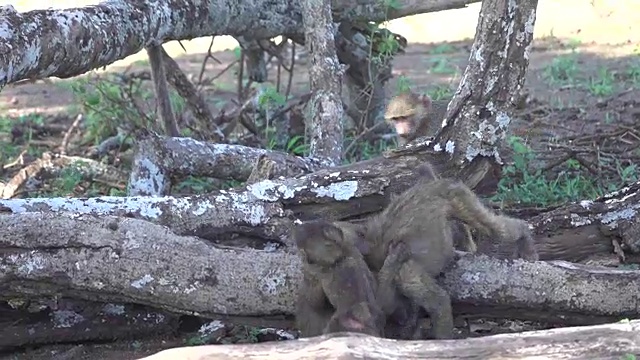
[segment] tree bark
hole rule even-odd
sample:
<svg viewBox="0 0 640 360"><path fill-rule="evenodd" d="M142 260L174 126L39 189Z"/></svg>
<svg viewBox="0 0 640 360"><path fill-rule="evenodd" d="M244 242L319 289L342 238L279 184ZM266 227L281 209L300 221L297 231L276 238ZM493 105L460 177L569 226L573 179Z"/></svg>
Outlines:
<svg viewBox="0 0 640 360"><path fill-rule="evenodd" d="M56 297L45 301L37 301L32 294L29 298L11 299L10 303L14 304L21 301L25 306L15 309L0 303L0 351L27 345L32 346L49 343L68 343L88 341L98 341L119 340L152 335L171 334L179 327L179 316L166 311L160 311L133 304L101 303Z"/></svg>
<svg viewBox="0 0 640 360"><path fill-rule="evenodd" d="M299 177L261 181L239 188L190 197L99 197L86 199L60 198L0 199L0 210L18 214L31 211L52 212L66 211L99 215L125 215L143 219L166 226L179 235L192 235L223 242L230 237L240 235L263 238L259 246L264 246L264 241L287 242L288 228L295 219L307 220L319 217L336 220L349 220L358 219L380 211L387 203L389 196L405 190L416 182L414 169L427 159L442 160L442 153L435 154L422 150L417 152L399 151L389 156L319 171ZM612 255L617 242L621 247L615 251L622 260L640 252L636 209L640 200L640 182L609 196L593 201L574 203L532 216L525 213L514 214L521 218L527 218L534 228L537 249L542 260L555 260L582 261L594 255ZM513 253L513 246L482 238L478 243L480 252L500 257ZM182 139L160 138L173 145L167 146L172 154L179 153L177 146L184 146ZM456 177L454 172L442 163L436 163L436 170L445 169L444 177ZM204 159L210 154L209 161L222 153L198 151L203 156L202 169L208 169ZM188 163L177 158L175 164L186 173ZM223 149L229 145L207 145L212 149ZM185 150L186 156L197 156ZM197 143L191 139L186 143Z"/></svg>
<svg viewBox="0 0 640 360"><path fill-rule="evenodd" d="M137 219L63 213L25 213L0 216L0 228L4 229L0 244L3 249L4 264L0 268L0 300L32 294L76 298L95 301L141 304L178 313L195 314L208 317L232 316L254 316L292 314L301 276L299 256L293 252L218 247L198 238L175 235L165 227ZM564 262L528 262L521 260L502 260L482 255L462 255L440 280L452 297L457 313L474 314L477 310L484 316L540 320L558 323L599 323L621 317L639 317L640 313L635 300L640 297L640 271L586 267Z"/></svg>
<svg viewBox="0 0 640 360"><path fill-rule="evenodd" d="M116 0L85 7L60 10L35 10L19 14L11 5L0 7L0 28L9 30L0 33L0 90L7 84L24 79L33 79L54 76L61 78L77 76L93 69L103 67L133 54L154 43L160 44L170 40L181 40L214 35L243 36L249 31L253 37L270 38L280 35L302 34L301 3L295 1L280 3L267 0L254 0L241 2L226 0L207 0L196 2L177 0L155 1L135 1ZM390 9L378 0L358 1L340 0L333 2L334 21L338 22L347 19L367 21L383 21L416 14L462 7L479 0L436 0L426 1L400 0L395 2L398 6Z"/></svg>
<svg viewBox="0 0 640 360"><path fill-rule="evenodd" d="M482 4L475 36L468 64L455 94L448 107L447 113L443 122L444 127L429 146L449 154L451 165L464 168L461 178L473 188L484 181L484 186L494 189L500 176L502 160L499 153L499 147L506 136L512 113L524 83L529 61L528 55L532 40L536 15L537 0L518 2L503 0L484 0Z"/></svg>
<svg viewBox="0 0 640 360"><path fill-rule="evenodd" d="M140 131L137 135L136 150L129 182L128 194L133 196L140 195L161 195L168 194L171 186L170 177L191 176L207 176L222 179L231 179L243 181L247 179L260 156L269 156L276 164L273 176L285 176L289 177L309 172L322 167L322 163L312 158L303 158L281 152L255 148L240 145L218 144L200 141L189 138L178 138L159 136L150 132Z"/></svg>
<svg viewBox="0 0 640 360"><path fill-rule="evenodd" d="M631 355L640 353L640 321L631 321L597 326L534 331L518 334L506 334L453 341L446 340L420 341L398 341L351 333L339 333L291 341L236 345L214 345L177 348L165 350L139 360L166 360L181 359L202 360L211 359L230 360L295 358L300 359L475 359L528 359L532 358L557 359L632 359Z"/></svg>
<svg viewBox="0 0 640 360"><path fill-rule="evenodd" d="M328 166L334 166L340 164L342 159L343 135L343 120L344 112L341 99L342 79L345 70L338 60L336 53L335 40L338 25L333 23L330 0L301 0L303 22L305 29L305 44L310 56L309 77L312 95L307 107L310 116L305 116L308 125L306 129L310 146L310 156L316 158L325 160Z"/></svg>

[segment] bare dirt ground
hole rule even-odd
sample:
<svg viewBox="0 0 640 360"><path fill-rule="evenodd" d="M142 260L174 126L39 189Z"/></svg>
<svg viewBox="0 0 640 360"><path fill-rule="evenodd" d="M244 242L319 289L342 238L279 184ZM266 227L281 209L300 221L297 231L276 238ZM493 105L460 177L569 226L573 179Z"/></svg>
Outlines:
<svg viewBox="0 0 640 360"><path fill-rule="evenodd" d="M585 1L541 1L526 86L530 101L518 112L511 131L534 149L543 169L562 173L564 160L574 160L584 167L587 174L601 179L604 186L637 179L638 173L634 166L640 158L640 28L640 6L632 1L594 1L592 5ZM77 100L69 87L62 85L74 80L55 80L7 86L0 94L0 152L0 182L9 180L25 165L45 151L55 151L80 110ZM398 80L403 77L410 79L413 89L432 92L436 89L454 90L466 65L479 7L477 3L468 9L420 16L393 22L390 28L407 37L411 43L405 54L398 56L394 63L394 78L389 85L389 94L394 94ZM135 359L166 348L185 345L185 337L164 337L160 339L129 341L96 345L62 345L37 349L26 349L0 357L6 359ZM209 39L186 42L188 53L183 55L175 43L165 46L186 73L197 77ZM209 91L211 104L219 108L226 105L234 97L235 77L233 69L216 79L216 91ZM142 53L114 64L107 71L149 70ZM235 59L234 51L228 50L214 53L220 63L209 62L205 72L212 78ZM28 132L15 133L20 117L26 118L42 113L44 123ZM298 65L294 79L294 94L303 94L308 88L305 65ZM63 195L77 196L88 195L87 187L78 186ZM69 148L70 155L82 155L88 151L88 145ZM217 46L221 49L236 46L228 39L221 39ZM77 2L61 1L53 3L56 7L79 6ZM29 2L15 2L18 8L23 11L30 7ZM109 194L109 187L100 187L95 194ZM270 81L276 78L271 70ZM598 159L616 160L607 162Z"/></svg>

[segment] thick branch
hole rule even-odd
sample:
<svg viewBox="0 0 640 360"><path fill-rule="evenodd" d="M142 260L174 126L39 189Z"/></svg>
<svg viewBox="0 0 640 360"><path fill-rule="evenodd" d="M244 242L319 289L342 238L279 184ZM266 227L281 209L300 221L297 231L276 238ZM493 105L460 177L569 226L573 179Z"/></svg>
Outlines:
<svg viewBox="0 0 640 360"><path fill-rule="evenodd" d="M170 360L177 359L208 360L212 359L221 360L275 359L292 358L304 360L311 359L369 359L373 360L402 359L529 359L533 358L548 359L605 359L618 360L627 358L632 359L631 355L640 353L640 320L596 326L558 329L526 332L518 334L506 334L452 341L447 340L417 341L399 341L352 333L339 333L291 341L273 342L258 344L228 345L213 345L168 349L139 360Z"/></svg>
<svg viewBox="0 0 640 360"><path fill-rule="evenodd" d="M0 242L3 252L4 266L0 267L0 297L22 296L31 293L47 296L58 295L110 302L138 303L177 312L207 315L255 316L293 313L295 296L301 277L299 256L290 252L264 251L249 249L220 249L198 238L174 235L164 227L136 219L86 215L26 213L0 216L0 229L4 229ZM605 319L640 316L637 300L640 296L640 271L599 268L592 269L563 262L551 263L516 260L501 260L484 256L465 255L446 274L442 281L452 296L455 307L470 304L482 307L499 307L525 310L508 316L540 319L550 312L566 319L575 314L584 322L601 322Z"/></svg>
<svg viewBox="0 0 640 360"><path fill-rule="evenodd" d="M160 44L170 40L181 40L213 35L225 35L239 36L249 34L267 39L278 35L302 33L301 5L299 1L275 2L268 0L235 1L225 0L206 0L195 2L181 0L139 1L115 0L88 7L59 10L36 10L18 14L11 6L0 7L0 28L8 29L0 34L0 90L4 85L23 79L56 76L62 78L77 76L93 69L105 66L133 54L154 43ZM463 7L479 0L436 0L426 1L402 0L394 2L397 6L386 15L382 1L371 0L354 3L348 0L340 0L333 3L334 18L337 22L343 19L382 21L420 13Z"/></svg>
<svg viewBox="0 0 640 360"><path fill-rule="evenodd" d="M328 164L333 165L340 164L342 159L343 131L342 121L344 114L341 97L342 79L345 70L339 62L336 54L335 35L337 28L332 19L330 0L302 0L302 7L303 22L305 27L305 43L310 55L309 77L312 96L307 106L311 114L308 118L311 125L308 130L310 141L310 153L312 157L326 159Z"/></svg>
<svg viewBox="0 0 640 360"><path fill-rule="evenodd" d="M129 195L163 195L169 192L171 176L206 176L224 179L246 180L260 156L267 156L276 163L275 176L292 176L312 171L321 167L320 162L310 158L303 158L276 151L248 147L240 145L218 144L200 141L189 138L176 138L160 136L150 133L138 136L134 161L129 183Z"/></svg>
<svg viewBox="0 0 640 360"><path fill-rule="evenodd" d="M163 56L164 50L161 44L148 46L146 49L148 55L154 87L154 92L158 109L157 114L159 128L163 129L165 134L169 136L176 137L180 136L180 132L172 108L169 95L169 91Z"/></svg>

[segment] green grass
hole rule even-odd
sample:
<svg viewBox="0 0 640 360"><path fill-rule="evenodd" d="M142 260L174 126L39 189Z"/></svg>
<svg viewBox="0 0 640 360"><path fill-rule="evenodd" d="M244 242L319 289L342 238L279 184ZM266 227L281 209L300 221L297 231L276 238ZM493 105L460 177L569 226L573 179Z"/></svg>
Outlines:
<svg viewBox="0 0 640 360"><path fill-rule="evenodd" d="M546 207L574 201L593 199L597 198L607 193L614 191L631 182L638 180L638 170L635 164L623 166L619 163L614 164L617 170L617 177L613 179L599 179L589 174L588 170L583 168L578 161L571 159L567 160L564 165L565 170L561 171L555 178L550 179L545 176L542 169L530 170L530 164L537 159L532 149L524 143L523 139L518 137L512 137L507 140L514 153L512 163L503 167L503 176L498 185L498 190L491 200L508 204L515 204Z"/></svg>

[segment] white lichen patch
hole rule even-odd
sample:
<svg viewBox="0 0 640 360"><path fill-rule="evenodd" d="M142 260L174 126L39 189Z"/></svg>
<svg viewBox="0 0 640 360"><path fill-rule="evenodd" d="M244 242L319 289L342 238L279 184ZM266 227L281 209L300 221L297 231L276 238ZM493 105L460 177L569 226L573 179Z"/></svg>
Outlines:
<svg viewBox="0 0 640 360"><path fill-rule="evenodd" d="M631 207L615 211L608 212L599 216L600 221L604 224L608 224L613 228L617 227L617 222L620 220L632 220L636 215L638 207L640 207L640 203Z"/></svg>
<svg viewBox="0 0 640 360"><path fill-rule="evenodd" d="M144 287L154 281L154 279L151 275L147 274L141 278L132 282L131 281L131 286L135 288L140 289Z"/></svg>
<svg viewBox="0 0 640 360"><path fill-rule="evenodd" d="M109 303L104 305L101 311L103 314L112 315L124 315L125 313L125 309L124 305L117 304L119 305Z"/></svg>
<svg viewBox="0 0 640 360"><path fill-rule="evenodd" d="M81 315L73 311L67 310L57 310L53 312L53 318L54 328L69 328L81 322L85 321L85 318Z"/></svg>
<svg viewBox="0 0 640 360"><path fill-rule="evenodd" d="M48 210L53 212L66 212L78 214L92 214L111 215L119 211L130 212L134 213L138 212L143 216L150 219L156 219L163 214L161 204L167 203L168 199L176 208L171 211L188 209L191 204L188 197L179 199L167 196L158 197L156 196L138 196L126 197L104 196L86 199L76 198L36 198L22 199L0 200L0 206L6 206L16 213L24 213L35 210L44 211Z"/></svg>
<svg viewBox="0 0 640 360"><path fill-rule="evenodd" d="M198 333L203 336L208 336L215 332L216 331L221 329L224 328L224 324L220 321L219 320L215 320L208 323L204 324L198 329Z"/></svg>
<svg viewBox="0 0 640 360"><path fill-rule="evenodd" d="M570 213L570 222L572 226L577 227L588 225L592 223L591 219L583 217L580 216L574 213Z"/></svg>
<svg viewBox="0 0 640 360"><path fill-rule="evenodd" d="M201 287L201 283L199 281L195 281L194 283L188 285L184 290L184 294L188 294L187 295L192 293L199 289Z"/></svg>
<svg viewBox="0 0 640 360"><path fill-rule="evenodd" d="M11 255L6 258L7 260L17 266L17 272L21 277L30 275L37 271L45 269L46 261L40 254L37 250L33 250L27 253Z"/></svg>
<svg viewBox="0 0 640 360"><path fill-rule="evenodd" d="M280 271L272 269L262 276L258 282L258 290L263 294L267 296L276 296L282 287L286 286L286 275L284 271Z"/></svg>
<svg viewBox="0 0 640 360"><path fill-rule="evenodd" d="M309 190L319 196L326 197L331 197L337 200L348 200L354 196L358 188L358 181L344 181L341 182L330 184L326 186L322 186Z"/></svg>
<svg viewBox="0 0 640 360"><path fill-rule="evenodd" d="M445 145L445 152L450 153L448 154L453 154L455 150L455 145L453 141L452 140L448 140Z"/></svg>
<svg viewBox="0 0 640 360"><path fill-rule="evenodd" d="M440 145L439 143L435 143L433 147L433 150L437 152L439 152L443 150L443 149Z"/></svg>
<svg viewBox="0 0 640 360"><path fill-rule="evenodd" d="M273 180L263 180L247 186L247 189L251 195L258 199L263 201L274 202L283 199L289 199L294 198L296 192L306 189L304 186L298 186L292 188L285 184L272 181Z"/></svg>
<svg viewBox="0 0 640 360"><path fill-rule="evenodd" d="M607 193L602 196L603 199L609 199L617 197L624 192L626 192L630 190L630 187L623 187L623 188ZM640 181L635 183L637 185Z"/></svg>
<svg viewBox="0 0 640 360"><path fill-rule="evenodd" d="M160 190L167 181L169 181L164 171L156 163L145 157L146 158L139 159L138 167L146 170L147 177L136 176L136 180L130 182L130 190L133 194L137 195L141 193L144 194L159 195Z"/></svg>
<svg viewBox="0 0 640 360"><path fill-rule="evenodd" d="M583 200L578 203L584 208L589 210L592 205L593 205L593 201L589 200Z"/></svg>
<svg viewBox="0 0 640 360"><path fill-rule="evenodd" d="M615 198L606 200L604 204L611 205L616 203L620 203L624 202L630 198L635 196L638 194L636 193L629 193L624 196L620 198Z"/></svg>

